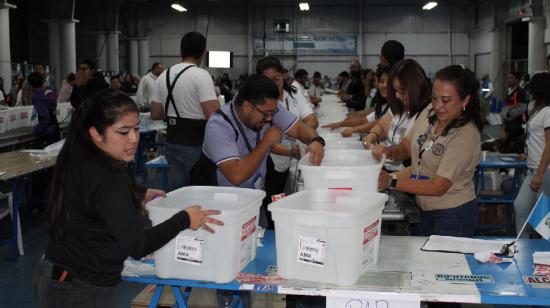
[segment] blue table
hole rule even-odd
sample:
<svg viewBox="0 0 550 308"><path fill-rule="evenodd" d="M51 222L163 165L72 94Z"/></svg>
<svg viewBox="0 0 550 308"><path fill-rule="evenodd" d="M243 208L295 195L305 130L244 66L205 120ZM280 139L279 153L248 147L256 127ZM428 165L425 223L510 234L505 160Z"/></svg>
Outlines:
<svg viewBox="0 0 550 308"><path fill-rule="evenodd" d="M507 223L504 225L478 225L478 229L497 229L499 228L506 229L508 235L514 235L513 231L514 225L514 213L513 204L523 180L524 172L527 168L527 161L518 161L516 156L496 156L488 156L484 159L480 161L476 170L476 193L478 197L478 201L480 205L486 204L484 205L507 204ZM486 169L515 169L512 184L512 190L511 194L505 195L485 195L481 193L484 189L484 173Z"/></svg>
<svg viewBox="0 0 550 308"><path fill-rule="evenodd" d="M156 307L164 286L170 286L173 290L179 307L187 307L186 302L192 287L232 290L246 290L259 293L299 294L303 295L359 297L369 294L415 297L422 301L431 301L494 304L550 305L550 284L541 289L535 288L523 282L523 276L529 276L533 274L532 251L550 251L550 243L543 240L521 240L518 244L520 252L516 254L515 263L501 264L483 264L475 260L473 256L453 253L427 252L420 250L427 238L422 237L411 237L382 236L378 264L363 275L355 285L341 286L296 280L284 280L278 284L254 283L241 283L236 280L224 284L202 281L175 279L164 279L148 275L135 277L123 276L123 280L147 284L155 284L157 287L149 307ZM267 231L263 242L264 247L258 247L256 258L242 272L266 276L273 275L272 270L276 264L276 256L274 243L275 237L273 231ZM458 283L437 281L436 274L475 275L490 275L494 281L490 283ZM377 275L389 275L399 273L408 278L400 285L380 285L363 283L364 277Z"/></svg>

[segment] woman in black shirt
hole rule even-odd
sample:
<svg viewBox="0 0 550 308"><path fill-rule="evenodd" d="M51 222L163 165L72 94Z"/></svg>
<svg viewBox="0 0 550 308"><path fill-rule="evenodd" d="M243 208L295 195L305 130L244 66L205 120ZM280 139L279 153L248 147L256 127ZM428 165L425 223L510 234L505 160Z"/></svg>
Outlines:
<svg viewBox="0 0 550 308"><path fill-rule="evenodd" d="M34 299L37 307L111 307L112 290L119 283L124 260L129 256L137 260L159 249L187 227L196 230L200 228L213 232L207 223L223 225L223 223L210 217L221 212L216 210L203 210L197 205L184 209L166 221L146 231L141 212L145 203L157 197L166 195L162 191L150 189L146 191L138 188L127 170L127 163L133 160L139 140L139 111L132 99L119 91L105 90L85 101L74 113L70 124L69 135L57 159L48 202L49 238L45 255L37 268L33 282Z"/></svg>

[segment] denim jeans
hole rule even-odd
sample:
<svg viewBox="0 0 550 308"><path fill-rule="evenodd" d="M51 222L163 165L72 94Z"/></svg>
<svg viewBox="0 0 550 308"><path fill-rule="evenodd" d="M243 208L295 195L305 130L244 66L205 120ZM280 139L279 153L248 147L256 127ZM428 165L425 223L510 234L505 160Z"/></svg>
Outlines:
<svg viewBox="0 0 550 308"><path fill-rule="evenodd" d="M468 202L455 208L429 211L422 211L420 223L412 229L412 235L419 236L439 235L446 236L473 237L479 218L479 211L477 199Z"/></svg>
<svg viewBox="0 0 550 308"><path fill-rule="evenodd" d="M112 307L112 298L115 286L104 287L92 285L83 281L73 277L72 281L59 282L56 280L52 279L52 274L53 264L45 259L42 259L35 270L33 280L33 299L37 308L62 308L67 307L90 308L94 307L101 308L105 308Z"/></svg>
<svg viewBox="0 0 550 308"><path fill-rule="evenodd" d="M533 169L529 169L524 179L514 202L514 209L515 219L516 233L520 231L528 216L532 208L536 202L538 198L542 192L541 188L538 193L531 190L529 185L533 177L534 171ZM530 228L529 225L523 233L522 232L521 238L529 238L529 232Z"/></svg>
<svg viewBox="0 0 550 308"><path fill-rule="evenodd" d="M189 146L178 144L166 143L165 148L165 155L169 166L168 173L168 185L170 191L186 186L190 186L190 171L198 160L202 150L202 146Z"/></svg>

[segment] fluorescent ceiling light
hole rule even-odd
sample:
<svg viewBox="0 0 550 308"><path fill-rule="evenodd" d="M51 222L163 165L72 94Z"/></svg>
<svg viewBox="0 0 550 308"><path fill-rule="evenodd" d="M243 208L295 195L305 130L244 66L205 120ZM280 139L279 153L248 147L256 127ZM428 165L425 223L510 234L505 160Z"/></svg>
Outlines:
<svg viewBox="0 0 550 308"><path fill-rule="evenodd" d="M173 3L172 5L171 3L171 8L179 12L186 12L187 10L187 9L178 3Z"/></svg>
<svg viewBox="0 0 550 308"><path fill-rule="evenodd" d="M302 11L309 11L309 5L306 1L305 3L299 3L299 9Z"/></svg>
<svg viewBox="0 0 550 308"><path fill-rule="evenodd" d="M430 10L437 6L439 4L435 1L431 1L427 3L421 8L424 10Z"/></svg>

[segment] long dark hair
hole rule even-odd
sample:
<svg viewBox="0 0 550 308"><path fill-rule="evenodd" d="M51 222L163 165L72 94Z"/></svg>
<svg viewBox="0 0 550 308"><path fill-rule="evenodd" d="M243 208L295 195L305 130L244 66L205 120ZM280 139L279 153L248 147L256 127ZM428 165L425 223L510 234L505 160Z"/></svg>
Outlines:
<svg viewBox="0 0 550 308"><path fill-rule="evenodd" d="M89 133L89 128L94 127L99 134L104 134L106 129L119 120L122 115L130 113L139 113L137 106L130 97L119 91L108 89L99 92L86 100L73 112L71 121L69 125L69 133L57 158L56 165L53 172L48 198L47 216L50 223L49 232L51 238L62 239L68 222L71 209L68 200L81 200L88 209L87 200L79 193L78 188L87 185L81 185L86 175L82 174L82 165L88 161L95 161L106 165L115 172L124 174L127 178L136 206L139 206L139 199L135 183L128 171L125 163L115 159L97 147L93 142Z"/></svg>
<svg viewBox="0 0 550 308"><path fill-rule="evenodd" d="M278 58L274 56L269 56L262 58L257 62L256 67L256 74L263 75L263 71L267 69L274 69L282 75L288 70L285 70L282 64ZM287 91L292 98L294 93L296 93L296 89L289 84L283 80L283 90Z"/></svg>
<svg viewBox="0 0 550 308"><path fill-rule="evenodd" d="M387 103L387 98L385 98L381 95L381 91L379 89L374 96L373 101L375 101L375 119L379 119L386 113L389 106ZM386 65L380 65L377 69L376 74L378 82L380 82L381 77L385 74L389 77L391 70L390 66ZM388 80L386 80L387 84Z"/></svg>
<svg viewBox="0 0 550 308"><path fill-rule="evenodd" d="M534 102L535 100L536 107L542 107L550 105L550 73L546 72L538 73L533 76L530 82L528 88L528 92L532 95Z"/></svg>
<svg viewBox="0 0 550 308"><path fill-rule="evenodd" d="M455 119L448 124L443 131L441 135L445 136L453 128L461 127L472 121L473 121L481 133L483 129L483 124L481 115L480 102L478 91L480 85L473 72L459 65L450 65L438 71L435 76L437 80L449 82L453 84L461 100L465 99L469 95L470 97L469 102L466 106L461 116ZM436 119L436 114L431 114L429 120L431 124L435 123Z"/></svg>
<svg viewBox="0 0 550 308"><path fill-rule="evenodd" d="M394 115L401 115L406 111L404 103L399 100L396 96L396 90L393 85L394 80L398 79L406 94L409 102L408 111L409 112L408 117L411 118L422 112L424 109L431 101L432 88L431 83L422 67L415 61L411 59L405 59L396 63L391 72L388 82L388 102L391 110Z"/></svg>

